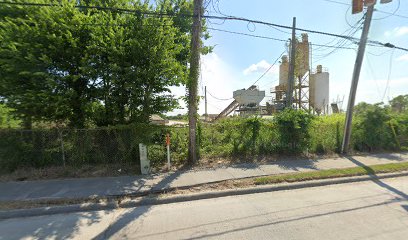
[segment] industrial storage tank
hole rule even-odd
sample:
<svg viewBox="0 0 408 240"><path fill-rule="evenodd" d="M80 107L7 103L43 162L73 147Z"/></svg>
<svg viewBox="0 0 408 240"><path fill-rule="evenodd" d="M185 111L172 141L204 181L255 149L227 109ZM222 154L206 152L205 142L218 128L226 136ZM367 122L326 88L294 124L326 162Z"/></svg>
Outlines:
<svg viewBox="0 0 408 240"><path fill-rule="evenodd" d="M286 89L288 81L289 64L288 60L288 56L287 55L283 55L281 59L282 61L280 65L279 72L279 86L280 86L284 89Z"/></svg>
<svg viewBox="0 0 408 240"><path fill-rule="evenodd" d="M302 36L302 40L301 42L297 42L296 51L296 61L297 59L296 66L296 71L297 77L302 77L308 72L310 68L309 63L309 49L310 47L308 39L308 34L306 33L302 33L301 36Z"/></svg>
<svg viewBox="0 0 408 240"><path fill-rule="evenodd" d="M296 38L296 67L295 71L297 75L296 74L295 78L299 77L303 77L309 70L309 49L308 34L304 33L302 35L302 40L300 41L299 42ZM289 78L288 80L289 74L289 56L286 55L282 56L281 61L279 72L279 87L285 90L287 89Z"/></svg>
<svg viewBox="0 0 408 240"><path fill-rule="evenodd" d="M322 65L318 65L316 70L315 73L314 73L310 75L309 86L309 99L311 107L319 114L321 113L325 113L328 108L329 102L329 74L327 70L323 70L323 69Z"/></svg>
<svg viewBox="0 0 408 240"><path fill-rule="evenodd" d="M240 105L251 106L258 106L260 102L264 99L265 95L265 91L260 91L257 89L252 89L254 90L248 89L246 90L244 89L240 90L237 90L233 92L233 97Z"/></svg>

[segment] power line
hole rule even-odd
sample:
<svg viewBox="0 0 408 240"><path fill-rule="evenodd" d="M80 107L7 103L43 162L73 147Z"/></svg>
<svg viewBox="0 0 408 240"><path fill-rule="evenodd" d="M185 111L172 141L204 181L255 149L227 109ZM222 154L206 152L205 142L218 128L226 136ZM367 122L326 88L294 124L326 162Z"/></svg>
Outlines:
<svg viewBox="0 0 408 240"><path fill-rule="evenodd" d="M228 101L233 99L235 98L227 98L229 99L219 98L217 97L212 94L207 90L207 93L212 97L217 100L222 101Z"/></svg>
<svg viewBox="0 0 408 240"><path fill-rule="evenodd" d="M271 64L269 68L250 86L256 85L255 84L259 81L272 69L283 55L285 52L284 50L280 55L275 61L273 64ZM235 98L224 99L216 97L213 95L207 90L207 93L214 98L221 101L226 101L234 99Z"/></svg>
<svg viewBox="0 0 408 240"><path fill-rule="evenodd" d="M134 10L130 9L96 6L74 5L75 8L90 9L102 10L115 11L126 13L134 13L142 15L148 15L164 17L165 16L172 17L178 17L176 16L184 17L195 17L197 16L186 14L178 14L159 12ZM229 20L242 21L264 25L282 28L288 29L292 29L292 27L278 24L270 23L262 21L249 19L240 17L230 16L222 16L224 17L209 15L203 15L202 18L212 19ZM14 3L1 1L0 4L16 5L25 6L50 7L59 7L63 5L51 4L29 3ZM296 30L313 33L349 39L347 36L338 35L338 34L329 33L313 30L304 29L300 28L296 28Z"/></svg>
<svg viewBox="0 0 408 240"><path fill-rule="evenodd" d="M388 94L389 92L389 87L391 75L392 72L393 60L394 51L392 51L390 55L390 57L388 69L388 73L386 85L383 96L382 100L383 102L386 95L388 89Z"/></svg>
<svg viewBox="0 0 408 240"><path fill-rule="evenodd" d="M369 74L370 73L375 83L376 89L379 96L380 99L381 97L381 92L378 84L376 75L375 74L372 66L370 60L370 58L367 54L366 56L368 67L369 72L370 70ZM368 53L367 51L366 53Z"/></svg>
<svg viewBox="0 0 408 240"><path fill-rule="evenodd" d="M226 30L222 29L212 28L206 28L209 30L217 31L222 32L239 35L257 38L271 40L283 42L288 42L288 40L280 39L267 36L258 35L245 33L233 31ZM319 47L336 48L346 49L350 49L354 50L354 48L348 47L340 47L332 45L317 44L313 43L311 45Z"/></svg>
<svg viewBox="0 0 408 240"><path fill-rule="evenodd" d="M376 9L375 11L386 14L390 15L385 18L392 16L408 19L408 16L403 15L399 14L397 14L395 13L399 10L399 6L398 9L392 13L390 12L385 11ZM343 2L332 0L321 0L324 1L337 4L347 6L352 6L350 5L352 4ZM399 4L400 2L400 0L399 0ZM376 20L378 20L377 18Z"/></svg>
<svg viewBox="0 0 408 240"><path fill-rule="evenodd" d="M262 89L267 86L270 85L271 85L276 82L280 80L279 79L275 79L275 80L268 82L265 84L264 84L258 88Z"/></svg>
<svg viewBox="0 0 408 240"><path fill-rule="evenodd" d="M361 21L363 20L363 16L361 19L352 26L343 32L342 35L347 34L347 36L352 37L353 37L355 33L359 30L362 24ZM338 43L333 46L336 48L340 48L345 46L345 39L341 39L336 42ZM315 49L312 50L315 51L321 51L320 49L323 47L319 47ZM330 44L336 40L337 39L334 39L324 45L326 45ZM326 56L331 54L333 51L326 55ZM353 43L355 43L354 41ZM353 47L352 49L354 49Z"/></svg>
<svg viewBox="0 0 408 240"><path fill-rule="evenodd" d="M344 39L340 39L337 43L337 48L334 49L328 53L324 54L318 55L317 59L315 59L315 63L320 61L329 56L337 51L342 47L346 47L346 45L349 46L350 44L347 45L346 40ZM362 23L360 24L360 21L364 18L360 19L355 25L356 26L352 26L348 32L347 36L353 37L358 31L359 30ZM352 43L357 43L353 41ZM358 26L357 26L359 23L360 25ZM355 50L354 48L351 49ZM347 30L346 31L347 33Z"/></svg>
<svg viewBox="0 0 408 240"><path fill-rule="evenodd" d="M380 18L372 19L375 20L382 20L388 18L392 16L396 16L395 15L398 11L400 8L401 3L400 0L398 0L398 3L396 9L391 13L387 16Z"/></svg>
<svg viewBox="0 0 408 240"><path fill-rule="evenodd" d="M114 11L125 13L133 13L141 15L165 17L196 17L195 15L181 14L168 13L148 11L132 10L133 9L115 8L98 6L94 6L74 5L75 8L90 9ZM287 29L292 29L292 27L284 25L267 22L245 18L239 17L230 16L224 17L208 15L201 15L202 18L210 19L214 19L236 21L240 21L263 25L270 26ZM341 38L351 41L358 41L359 39L352 37L338 34L319 31L301 28L296 28L295 30L311 33ZM62 5L52 4L26 3L13 3L1 1L0 4L16 5L25 6L50 7L57 7ZM385 47L408 51L408 48L398 47L390 43L383 43L376 41L369 40L368 42L372 44L376 44Z"/></svg>
<svg viewBox="0 0 408 240"><path fill-rule="evenodd" d="M283 55L285 52L284 50L280 55L270 67L255 81L251 86L255 85L258 81L262 79L276 64Z"/></svg>
<svg viewBox="0 0 408 240"><path fill-rule="evenodd" d="M382 56L387 53L391 51L393 51L393 49L389 49L387 50L386 50L378 54L377 54L367 51L367 54L369 54L373 56L380 57L378 56Z"/></svg>
<svg viewBox="0 0 408 240"><path fill-rule="evenodd" d="M287 40L281 39L265 36L258 35L245 33L232 31L222 29L212 28L208 28L206 29L216 31L223 32L233 34L245 36L257 38L272 40L277 41L283 42L287 42Z"/></svg>

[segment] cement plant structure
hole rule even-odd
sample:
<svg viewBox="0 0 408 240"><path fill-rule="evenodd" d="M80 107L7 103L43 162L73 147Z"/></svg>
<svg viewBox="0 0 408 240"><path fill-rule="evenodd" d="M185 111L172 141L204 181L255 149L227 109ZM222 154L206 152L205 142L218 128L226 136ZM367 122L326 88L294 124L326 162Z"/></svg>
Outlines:
<svg viewBox="0 0 408 240"><path fill-rule="evenodd" d="M312 57L311 53L312 49L306 33L302 33L300 41L296 39L295 68L295 77L293 85L293 89L292 108L306 110L318 114L329 114L329 75L328 70L322 67L322 65L317 65L316 69L311 68ZM281 60L279 68L279 84L271 89L272 98L266 102L266 106L261 106L260 103L265 97L265 91L260 91L256 86L252 86L247 89L238 90L233 92L234 101L217 116L214 120L226 117L234 111L237 111L241 116L252 115L271 115L284 109L286 106L289 82L289 68L290 56L284 55ZM292 47L289 45L289 49Z"/></svg>
<svg viewBox="0 0 408 240"><path fill-rule="evenodd" d="M297 109L302 109L307 111L311 111L317 114L328 114L330 101L329 100L329 75L328 70L323 68L322 65L318 65L315 70L312 70L310 62L311 62L311 45L308 40L308 35L303 32L301 41L296 43L295 70L295 77L293 85L293 107ZM290 57L284 55L281 60L281 63L279 67L279 84L270 90L273 96L270 102L267 104L268 112L276 112L281 110L285 107L286 99L289 83L289 67Z"/></svg>

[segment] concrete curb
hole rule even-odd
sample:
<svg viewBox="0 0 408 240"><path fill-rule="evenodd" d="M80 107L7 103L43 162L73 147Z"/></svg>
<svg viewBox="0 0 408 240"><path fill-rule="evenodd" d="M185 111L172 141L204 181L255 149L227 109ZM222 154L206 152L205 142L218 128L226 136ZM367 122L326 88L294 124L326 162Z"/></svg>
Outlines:
<svg viewBox="0 0 408 240"><path fill-rule="evenodd" d="M17 218L26 217L30 217L48 215L79 212L90 211L111 210L119 207L116 201L112 201L105 204L98 204L94 203L88 204L77 204L61 206L44 207L27 209L22 209L10 210L0 211L0 220L3 219Z"/></svg>
<svg viewBox="0 0 408 240"><path fill-rule="evenodd" d="M330 179L308 181L292 183L284 183L240 189L235 189L209 192L197 193L183 195L179 195L161 198L153 197L145 197L139 200L133 200L122 203L112 200L105 204L101 204L97 203L93 204L75 204L71 205L46 207L27 209L23 209L0 211L0 219L4 219L50 215L68 213L90 211L110 210L118 208L129 208L150 205L155 205L175 203L223 197L239 195L253 194L260 193L277 191L290 190L339 184L359 182L390 178L403 177L408 176L408 171L403 172L382 174L376 175L368 175L353 177L334 178Z"/></svg>
<svg viewBox="0 0 408 240"><path fill-rule="evenodd" d="M391 178L408 176L408 171L406 172L393 173L376 175L370 175L351 177L336 178L320 180L314 180L301 182L272 184L261 186L246 188L208 192L180 195L161 198L145 198L141 200L130 201L130 202L120 204L119 206L125 208L147 205L156 205L174 203L190 201L207 199L239 195L253 194L260 193L277 191L290 190L313 187L359 182L376 180L377 179L382 179Z"/></svg>

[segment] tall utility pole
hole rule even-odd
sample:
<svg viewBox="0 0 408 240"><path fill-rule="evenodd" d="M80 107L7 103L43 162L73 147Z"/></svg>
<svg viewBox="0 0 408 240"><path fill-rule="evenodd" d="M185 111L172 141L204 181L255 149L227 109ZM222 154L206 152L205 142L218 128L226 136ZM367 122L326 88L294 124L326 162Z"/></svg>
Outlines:
<svg viewBox="0 0 408 240"><path fill-rule="evenodd" d="M196 139L197 117L198 100L197 96L198 80L199 76L200 52L201 19L202 5L203 0L194 0L194 13L192 31L191 48L190 69L188 87L188 100L189 122L189 134L188 157L188 163L193 164L197 162L197 143Z"/></svg>
<svg viewBox="0 0 408 240"><path fill-rule="evenodd" d="M208 117L207 106L207 89L205 85L205 121L208 121Z"/></svg>
<svg viewBox="0 0 408 240"><path fill-rule="evenodd" d="M291 50L290 57L290 61L288 79L288 87L286 99L286 107L292 108L293 100L293 95L295 68L296 40L296 17L293 18L292 37L291 42L290 47L291 45L290 52Z"/></svg>
<svg viewBox="0 0 408 240"><path fill-rule="evenodd" d="M348 153L351 134L352 129L352 125L353 109L355 102L356 92L358 84L360 74L363 60L367 41L373 13L374 9L374 4L369 6L368 6L365 18L363 30L360 41L357 55L354 68L351 87L349 97L347 108L345 124L344 133L341 152L345 154Z"/></svg>

